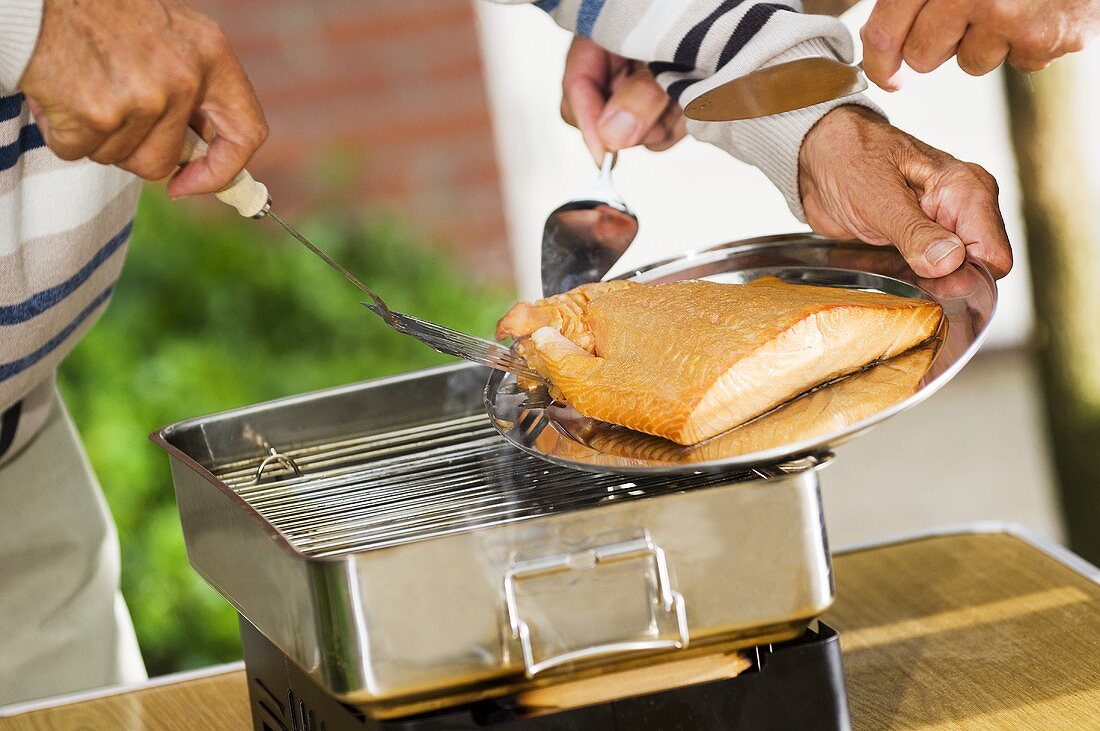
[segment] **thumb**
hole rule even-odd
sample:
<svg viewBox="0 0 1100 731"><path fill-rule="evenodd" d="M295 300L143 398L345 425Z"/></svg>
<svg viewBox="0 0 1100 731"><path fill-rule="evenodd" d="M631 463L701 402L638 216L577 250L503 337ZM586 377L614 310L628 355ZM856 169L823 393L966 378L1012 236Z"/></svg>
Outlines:
<svg viewBox="0 0 1100 731"><path fill-rule="evenodd" d="M648 68L643 67L626 76L620 82L614 85L612 93L599 119L599 132L605 146L611 150L616 151L638 145L659 121L670 103L670 98L655 80Z"/></svg>
<svg viewBox="0 0 1100 731"><path fill-rule="evenodd" d="M913 191L906 185L899 183L889 189L878 207L873 209L869 228L879 232L897 247L915 273L922 277L933 278L944 276L958 269L964 262L966 253L965 246L958 236L929 218L920 205Z"/></svg>
<svg viewBox="0 0 1100 731"><path fill-rule="evenodd" d="M221 60L216 69L208 69L208 82L199 107L202 113L198 118L204 123L205 133L215 132L205 156L182 167L169 183L168 194L173 197L183 197L223 190L243 170L251 157L267 137L267 126L262 109L245 72L234 56ZM197 116L190 109L184 124Z"/></svg>

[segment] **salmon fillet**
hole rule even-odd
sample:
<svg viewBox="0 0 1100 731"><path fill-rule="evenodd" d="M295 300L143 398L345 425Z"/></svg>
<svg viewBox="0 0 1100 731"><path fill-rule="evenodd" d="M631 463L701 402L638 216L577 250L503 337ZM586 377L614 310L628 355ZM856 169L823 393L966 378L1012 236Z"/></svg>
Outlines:
<svg viewBox="0 0 1100 731"><path fill-rule="evenodd" d="M753 420L697 445L682 446L661 438L623 429L597 429L576 435L586 444L602 454L643 463L656 462L683 465L730 458L781 447L842 430L900 402L914 393L930 367L939 348L939 342L933 342L829 383L802 395ZM551 429L545 429L539 437L554 442L541 444L542 448L564 457L581 458L581 453L570 454L581 445Z"/></svg>
<svg viewBox="0 0 1100 731"><path fill-rule="evenodd" d="M516 337L518 349L576 411L585 416L665 438L682 445L695 444L733 428L822 383L854 371L870 363L899 355L931 337L939 327L943 312L936 303L890 295L788 283L767 276L744 286L691 280L650 286L622 281L590 284L538 302L517 304L498 324L498 338Z"/></svg>

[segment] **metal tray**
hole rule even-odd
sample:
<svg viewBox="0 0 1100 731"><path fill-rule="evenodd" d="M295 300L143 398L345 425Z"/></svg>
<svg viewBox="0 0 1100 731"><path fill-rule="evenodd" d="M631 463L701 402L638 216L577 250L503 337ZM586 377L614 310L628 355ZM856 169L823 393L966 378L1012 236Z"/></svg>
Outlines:
<svg viewBox="0 0 1100 731"><path fill-rule="evenodd" d="M484 414L485 369L462 364L320 392L175 424L153 434L152 440L169 454L189 561L242 615L334 696L380 717L399 716L662 660L794 638L834 601L816 472L828 455L777 465L717 474L635 477L584 474L551 464L515 449L497 433Z"/></svg>
<svg viewBox="0 0 1100 731"><path fill-rule="evenodd" d="M928 398L953 378L980 348L996 306L997 292L994 280L983 266L969 262L950 276L932 281L918 277L894 248L830 240L810 234L792 234L734 242L639 269L623 277L649 283L696 279L742 284L769 274L793 282L874 291L937 301L944 309L946 325L926 358L895 359L874 373L860 373L802 397L817 401L795 400L744 426L689 448L581 416L566 404L553 402L544 391L531 392L518 387L513 374L493 372L485 389L486 410L499 432L518 448L556 464L587 471L625 474L678 473L736 469L778 462L818 451L828 450ZM885 369L908 369L905 378L894 378L895 397L879 387L873 411L867 413L867 378L877 378L880 386ZM806 415L811 405L819 408L813 420ZM919 363L925 372L912 373Z"/></svg>

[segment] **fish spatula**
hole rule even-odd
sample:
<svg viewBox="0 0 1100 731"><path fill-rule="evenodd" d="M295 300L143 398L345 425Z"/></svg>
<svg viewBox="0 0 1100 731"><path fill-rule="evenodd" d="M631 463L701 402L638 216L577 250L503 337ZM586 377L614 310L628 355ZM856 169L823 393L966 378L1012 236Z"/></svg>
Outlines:
<svg viewBox="0 0 1100 731"><path fill-rule="evenodd" d="M505 346L390 309L382 298L345 268L271 210L272 201L265 186L257 181L246 171L242 171L229 186L216 194L217 198L237 210L242 216L255 219L270 218L279 224L290 235L368 296L371 301L362 303L396 331L409 335L441 353L462 358L499 370L511 372L533 378L540 378L526 363L524 359ZM206 155L207 144L194 132L190 130L181 157L181 165Z"/></svg>

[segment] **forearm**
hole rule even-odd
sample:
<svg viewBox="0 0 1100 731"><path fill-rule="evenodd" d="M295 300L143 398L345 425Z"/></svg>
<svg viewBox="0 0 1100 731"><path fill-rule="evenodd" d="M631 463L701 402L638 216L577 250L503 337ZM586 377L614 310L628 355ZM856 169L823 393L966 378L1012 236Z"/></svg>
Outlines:
<svg viewBox="0 0 1100 731"><path fill-rule="evenodd" d="M27 66L36 44L41 24L43 0L0 0L0 88L15 90Z"/></svg>

